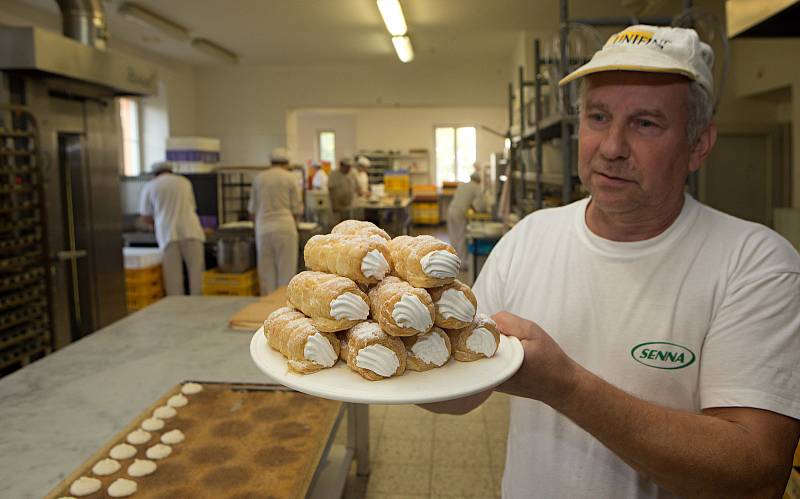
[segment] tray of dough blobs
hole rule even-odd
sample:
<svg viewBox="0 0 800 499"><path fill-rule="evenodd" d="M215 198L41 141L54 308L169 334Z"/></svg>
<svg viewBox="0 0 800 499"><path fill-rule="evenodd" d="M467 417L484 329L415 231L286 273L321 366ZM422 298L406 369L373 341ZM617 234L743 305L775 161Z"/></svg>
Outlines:
<svg viewBox="0 0 800 499"><path fill-rule="evenodd" d="M404 375L408 371L424 372L436 369L447 369L449 361L470 362L490 358L496 354L501 339L495 324L488 316L477 313L477 300L470 287L456 279L461 263L452 246L431 236L399 236L391 239L386 232L369 222L347 220L335 226L330 234L313 236L304 247L305 270L288 283L287 294L288 304L268 315L263 329L267 345L285 356L288 371L309 376L343 362L355 374L366 380L379 381Z"/></svg>
<svg viewBox="0 0 800 499"><path fill-rule="evenodd" d="M227 383L188 382L174 388L138 416L124 429L56 486L44 499L130 497L163 499L238 497L244 498L305 497L315 471L341 407L340 403L286 390L283 386Z"/></svg>

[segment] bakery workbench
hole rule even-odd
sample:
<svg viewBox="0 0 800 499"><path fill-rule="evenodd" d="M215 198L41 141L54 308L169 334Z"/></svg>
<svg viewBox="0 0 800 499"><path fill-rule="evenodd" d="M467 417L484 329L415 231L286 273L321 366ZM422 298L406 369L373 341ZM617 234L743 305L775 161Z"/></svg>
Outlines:
<svg viewBox="0 0 800 499"><path fill-rule="evenodd" d="M255 366L248 355L252 333L232 331L227 328L228 320L235 312L256 299L223 297L168 297L0 380L0 498L40 498L175 384L185 380L249 383L270 382ZM348 428L350 437L348 457L355 451L360 474L367 473L367 406L349 406ZM330 465L316 482L321 486L341 481L341 469L346 473L347 466L342 465L337 469ZM335 457L332 449L329 458L323 456L322 463L331 463Z"/></svg>

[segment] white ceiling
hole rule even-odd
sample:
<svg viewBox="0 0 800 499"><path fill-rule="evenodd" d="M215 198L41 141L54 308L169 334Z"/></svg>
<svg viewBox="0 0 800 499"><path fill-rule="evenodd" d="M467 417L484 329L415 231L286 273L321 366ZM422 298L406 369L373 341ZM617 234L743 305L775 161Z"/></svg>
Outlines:
<svg viewBox="0 0 800 499"><path fill-rule="evenodd" d="M385 30L374 0L137 0L138 4L189 29L193 36L206 38L238 54L242 65L267 65L369 62L395 57L389 36ZM401 0L418 60L433 64L457 61L508 60L520 33L524 31L550 33L558 27L558 0ZM153 29L124 18L116 11L123 0L106 0L104 4L112 37L160 56L195 65L219 64L190 47L186 42L175 41ZM578 17L621 16L631 12L621 4L649 4L647 15L670 15L681 11L682 0L570 0L571 15ZM54 0L19 0L28 6L55 15L59 13ZM708 0L704 3L722 3Z"/></svg>

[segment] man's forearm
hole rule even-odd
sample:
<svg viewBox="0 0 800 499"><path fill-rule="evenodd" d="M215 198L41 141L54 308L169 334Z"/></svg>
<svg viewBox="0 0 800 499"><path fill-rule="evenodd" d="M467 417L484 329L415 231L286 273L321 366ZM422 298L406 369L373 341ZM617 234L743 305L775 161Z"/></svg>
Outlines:
<svg viewBox="0 0 800 499"><path fill-rule="evenodd" d="M758 446L744 427L717 417L670 409L637 398L613 386L583 368L579 368L573 392L559 400L550 401L550 405L591 434L635 469L663 487L685 497L779 497L782 490L781 473L769 456L764 456Z"/></svg>

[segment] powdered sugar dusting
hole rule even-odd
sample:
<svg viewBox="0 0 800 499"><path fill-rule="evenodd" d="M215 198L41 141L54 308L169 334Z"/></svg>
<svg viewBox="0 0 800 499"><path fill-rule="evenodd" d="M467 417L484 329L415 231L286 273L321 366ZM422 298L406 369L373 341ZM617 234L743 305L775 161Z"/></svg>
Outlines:
<svg viewBox="0 0 800 499"><path fill-rule="evenodd" d="M362 322L352 328L351 333L353 336L361 340L367 340L381 337L385 334L380 327L378 323L372 322Z"/></svg>

